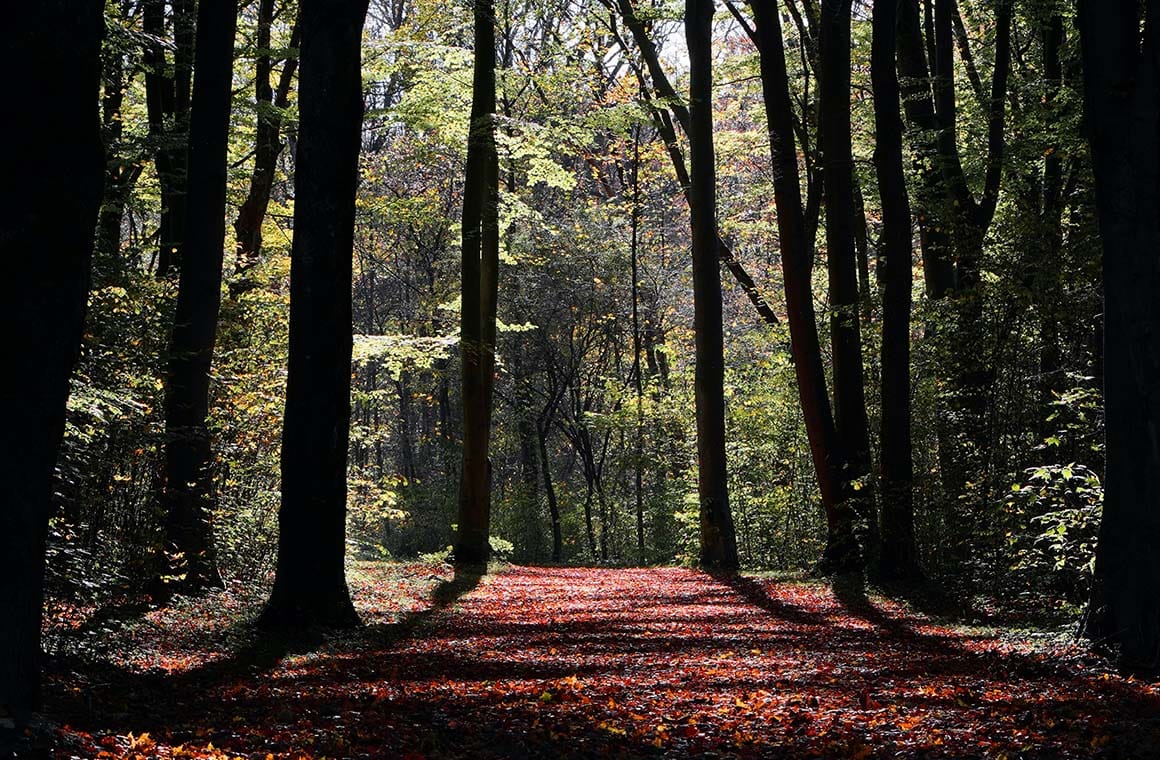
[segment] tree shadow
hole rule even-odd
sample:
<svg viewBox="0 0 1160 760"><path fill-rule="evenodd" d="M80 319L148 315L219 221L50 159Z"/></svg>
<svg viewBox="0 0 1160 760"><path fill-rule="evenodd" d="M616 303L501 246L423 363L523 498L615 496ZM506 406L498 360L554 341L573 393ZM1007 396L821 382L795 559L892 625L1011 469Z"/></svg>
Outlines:
<svg viewBox="0 0 1160 760"><path fill-rule="evenodd" d="M197 710L197 705L217 689L239 679L251 679L274 669L289 656L322 652L322 657L337 657L370 647L394 647L412 638L431 617L455 604L460 598L478 586L485 572L482 568L457 569L451 579L444 579L430 592L430 605L404 614L391 623L367 625L341 633L318 628L271 631L259 628L255 620L240 621L224 633L225 640L243 642L226 657L176 672L140 669L99 658L64 655L52 656L48 669L50 681L63 674L86 684L86 688L49 691L46 701L50 715L63 717L76 726L83 726L98 718L104 726L126 730L140 724L141 716L158 716L158 728L178 711ZM110 710L110 705L124 707Z"/></svg>

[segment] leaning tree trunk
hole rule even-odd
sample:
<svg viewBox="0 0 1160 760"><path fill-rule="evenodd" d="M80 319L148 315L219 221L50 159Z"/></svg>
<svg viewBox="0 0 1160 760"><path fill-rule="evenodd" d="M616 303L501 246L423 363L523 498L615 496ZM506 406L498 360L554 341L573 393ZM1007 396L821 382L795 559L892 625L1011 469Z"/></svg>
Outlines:
<svg viewBox="0 0 1160 760"><path fill-rule="evenodd" d="M879 263L882 288L881 405L881 504L878 573L887 580L910 580L919 575L915 542L912 491L913 470L910 413L910 320L913 258L910 210L904 171L899 83L896 66L898 0L875 0L873 9L871 67L875 112L875 164L881 201L883 227L879 248Z"/></svg>
<svg viewBox="0 0 1160 760"><path fill-rule="evenodd" d="M164 567L164 575L181 579L168 587L191 593L222 585L215 561L211 517L215 502L212 468L213 456L207 422L210 390L209 378L216 336L222 278L229 130L232 88L232 65L237 12L236 0L200 0L198 14L198 37L190 130L189 179L186 203L186 230L179 262L179 288L169 352L165 405L166 416L164 509L167 549L181 556L177 567Z"/></svg>
<svg viewBox="0 0 1160 760"><path fill-rule="evenodd" d="M296 158L294 236L291 257L291 298L289 360L282 458L282 498L277 566L274 587L261 621L265 626L295 628L306 625L344 627L358 624L345 579L346 475L351 410L350 389L352 346L352 271L355 211L363 106L361 71L361 35L369 0L302 0L299 13L302 30L299 137Z"/></svg>
<svg viewBox="0 0 1160 760"><path fill-rule="evenodd" d="M1160 0L1149 0L1142 42L1138 3L1102 3L1080 0L1080 27L1084 69L1085 109L1091 141L1098 219L1104 250L1103 274L1106 328L1104 352L1106 449L1105 503L1097 548L1097 576L1101 609L1095 609L1094 632L1119 645L1125 666L1155 671L1160 661L1160 405L1160 265L1160 197L1156 183L1160 168L1160 150L1156 138L1160 123L1160 67L1156 64L1160 49Z"/></svg>
<svg viewBox="0 0 1160 760"><path fill-rule="evenodd" d="M276 164L284 146L280 138L284 110L288 107L291 88L298 62L296 49L300 44L299 24L294 24L289 42L290 50L278 78L277 89L273 88L270 81L273 71L270 49L275 6L275 0L262 0L259 4L255 88L255 99L257 111L254 162L248 194L240 208L234 224L236 246L235 259L235 271L242 272L257 264L262 244L262 227L269 203L275 175Z"/></svg>
<svg viewBox="0 0 1160 760"><path fill-rule="evenodd" d="M805 214L802 205L795 143L793 134L792 109L777 4L772 0L751 0L759 46L762 84L769 129L774 188L792 355L808 441L827 522L827 544L820 569L838 571L860 567L861 557L853 529L853 516L849 506L843 473L844 465L827 391L813 302L812 281L812 242L807 233Z"/></svg>
<svg viewBox="0 0 1160 760"><path fill-rule="evenodd" d="M489 450L495 346L499 239L498 228L498 168L494 129L496 105L494 3L490 0L476 0L474 7L475 40L473 92L464 187L462 238L461 324L462 385L464 430L462 471L458 500L458 522L453 553L457 566L485 566L489 556L490 492Z"/></svg>
<svg viewBox="0 0 1160 760"><path fill-rule="evenodd" d="M712 110L712 23L714 4L712 0L687 0L685 22L690 61L690 106L689 115L690 169L689 198L692 238L695 350L695 400L697 427L698 483L700 510L700 562L704 567L716 569L735 569L738 565L735 532L728 500L724 387L724 351L721 284L717 253L716 203Z"/></svg>
<svg viewBox="0 0 1160 760"><path fill-rule="evenodd" d="M5 110L5 127L12 145L0 155L0 176L5 178L0 219L0 334L8 359L4 374L5 422L0 432L0 712L18 727L0 728L0 755L39 706L40 635L43 603L45 546L53 492L54 469L64 427L70 375L77 357L87 300L94 235L105 171L98 111L100 46L104 25L101 3L42 0L13 6L6 14L9 30L0 43L0 67L9 74L5 101L20 107Z"/></svg>

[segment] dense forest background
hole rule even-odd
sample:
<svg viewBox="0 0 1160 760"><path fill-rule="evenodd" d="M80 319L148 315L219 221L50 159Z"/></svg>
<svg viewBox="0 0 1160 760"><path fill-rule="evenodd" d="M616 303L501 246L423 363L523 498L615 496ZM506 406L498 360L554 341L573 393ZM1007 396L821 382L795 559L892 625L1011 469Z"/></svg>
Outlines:
<svg viewBox="0 0 1160 760"><path fill-rule="evenodd" d="M689 61L677 4L498 2L495 16L501 261L492 457L492 548L516 562L659 564L698 558L689 208L665 140L677 119ZM1100 263L1088 153L1082 130L1079 48L1066 2L951 3L956 188L992 208L971 230L972 262L957 247L969 232L940 211L948 206L921 123L908 123L905 166L913 206L938 220L916 226L910 332L913 483L917 561L927 573L1012 602L1076 605L1086 600L1102 500ZM358 167L348 541L352 557L405 557L445 551L452 540L460 466L459 210L471 96L471 17L467 6L406 0L372 3L363 37L366 109ZM180 283L173 218L183 211L193 21L188 3L109 2L102 52L101 123L108 157L88 321L72 385L48 567L56 590L102 594L154 573L153 558L168 550L161 510L167 360ZM277 544L280 451L288 329L288 283L297 116L295 6L273 0L241 3L233 59L227 184L228 243L209 402L213 547L217 569L227 579L251 583L267 577ZM745 9L730 6L713 24L718 221L730 257L722 268L729 491L741 564L791 572L811 568L826 547L827 529L794 374L759 56ZM882 499L883 214L874 156L869 7L855 4L851 22L852 220L868 454L851 485L868 505ZM792 0L780 12L809 258L826 375L833 378L829 321L843 318L827 276L827 209L819 138L819 6ZM930 271L941 234L949 267L973 267L971 275ZM926 5L921 41L933 53L936 3ZM969 363L973 387L964 390L952 375Z"/></svg>

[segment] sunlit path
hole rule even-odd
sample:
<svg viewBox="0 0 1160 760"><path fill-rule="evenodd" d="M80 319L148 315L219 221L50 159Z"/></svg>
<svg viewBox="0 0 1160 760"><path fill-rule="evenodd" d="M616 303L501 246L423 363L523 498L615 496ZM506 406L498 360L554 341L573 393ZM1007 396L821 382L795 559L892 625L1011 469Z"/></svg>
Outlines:
<svg viewBox="0 0 1160 760"><path fill-rule="evenodd" d="M369 626L358 634L268 663L227 659L190 669L171 668L166 681L121 670L98 675L93 690L56 707L83 735L71 734L57 756L102 751L113 757L407 757L713 756L777 757L1160 757L1160 690L1092 669L1067 652L1049 653L937 626L888 602L869 601L854 588L836 594L829 587L716 577L685 569L549 569L514 567L494 577L461 583L459 601L400 613L368 608L375 588L356 584L356 597ZM430 566L411 566L406 582L430 578Z"/></svg>

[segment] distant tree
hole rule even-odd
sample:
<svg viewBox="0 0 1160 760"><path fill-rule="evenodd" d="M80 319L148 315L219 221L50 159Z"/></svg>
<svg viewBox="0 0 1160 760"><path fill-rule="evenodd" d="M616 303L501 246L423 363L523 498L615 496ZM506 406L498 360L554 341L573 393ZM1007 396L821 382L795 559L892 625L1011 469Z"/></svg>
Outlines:
<svg viewBox="0 0 1160 760"><path fill-rule="evenodd" d="M129 269L121 248L124 216L135 186L146 165L141 144L126 133L126 97L132 82L141 69L141 53L118 39L106 39L103 52L101 110L103 134L108 159L104 195L98 223L94 261L94 275L109 281L123 283ZM130 0L119 0L114 7L119 21L126 25L136 23L141 7Z"/></svg>
<svg viewBox="0 0 1160 760"><path fill-rule="evenodd" d="M644 70L637 66L635 72L644 97L652 90L653 96L646 104L656 130L665 144L677 178L687 197L689 193L690 178L675 127L676 124L688 135L691 131L689 109L672 84L664 70L657 47L650 37L644 21L638 16L631 0L599 0L611 11L618 12L629 30L643 60ZM720 263L724 265L744 292L764 323L777 326L779 320L763 293L728 244L718 235L716 242ZM626 41L620 34L616 34L616 39L622 52L629 53ZM645 76L645 71L651 79L651 89Z"/></svg>
<svg viewBox="0 0 1160 760"><path fill-rule="evenodd" d="M300 117L295 176L295 220L291 259L291 301L288 375L282 458L282 499L275 585L260 622L267 627L350 626L358 624L345 579L346 484L351 406L352 308L352 268L355 211L363 106L361 71L361 36L369 0L302 0L300 18L302 33L299 109Z"/></svg>
<svg viewBox="0 0 1160 760"><path fill-rule="evenodd" d="M103 3L45 0L11 7L5 15L9 30L0 43L0 66L9 73L3 122L11 147L0 155L0 306L0 335L8 355L1 385L6 417L0 436L0 688L0 755L18 734L3 725L9 720L22 728L39 704L39 677L46 540L51 509L55 463L64 428L70 376L78 355L88 294L94 236L105 170L98 110L101 38L104 30Z"/></svg>
<svg viewBox="0 0 1160 760"><path fill-rule="evenodd" d="M910 322L912 279L912 224L904 167L899 81L896 67L898 0L874 0L872 23L871 73L874 98L875 144L874 158L882 210L882 232L878 251L882 302L880 463L881 503L878 572L886 579L910 579L918 575L912 495L913 475L910 392Z"/></svg>
<svg viewBox="0 0 1160 760"><path fill-rule="evenodd" d="M948 305L946 319L928 322L929 331L941 340L937 369L942 387L938 429L940 473L948 502L957 503L971 482L980 482L987 461L989 392L994 373L985 333L984 288L982 275L984 240L994 220L1002 181L1006 139L1007 85L1010 71L1012 0L994 2L994 60L989 93L983 93L979 82L977 94L985 107L986 129L985 171L981 191L977 196L964 169L958 138L959 107L955 82L955 47L970 51L954 31L960 13L956 0L929 0L924 18L918 0L902 0L899 6L898 57L904 107L919 165L921 191L916 197L926 291L929 299Z"/></svg>
<svg viewBox="0 0 1160 760"><path fill-rule="evenodd" d="M175 573L181 580L169 586L189 592L222 585L215 561L211 520L214 502L213 455L207 423L210 393L209 378L216 338L222 280L229 127L231 108L234 40L237 15L237 0L200 0L198 11L195 71L190 120L189 178L185 208L185 232L178 263L179 285L166 380L165 496L166 552L176 551L181 557L174 567L164 567L165 574Z"/></svg>
<svg viewBox="0 0 1160 760"><path fill-rule="evenodd" d="M258 11L256 45L257 49L255 85L256 124L254 150L254 162L249 189L245 200L239 209L234 225L236 245L234 270L243 271L257 263L262 243L262 227L270 199L277 161L284 147L281 137L284 110L288 107L298 61L296 48L300 45L300 32L297 22L293 25L289 42L290 47L278 76L276 87L271 84L273 73L274 57L271 50L273 25L276 7L275 0L261 0Z"/></svg>
<svg viewBox="0 0 1160 760"><path fill-rule="evenodd" d="M1160 172L1160 96L1156 87L1160 84L1160 1L1103 3L1081 0L1079 22L1084 69L1085 108L1091 143L1100 234L1104 246L1103 273L1106 327L1104 349L1106 446L1103 517L1097 547L1097 594L1093 632L1119 645L1126 665L1155 671L1160 662L1160 432L1160 288L1160 191L1155 180Z"/></svg>
<svg viewBox="0 0 1160 760"><path fill-rule="evenodd" d="M463 419L463 462L458 501L458 524L454 545L455 563L466 566L486 564L489 555L490 483L489 444L493 403L499 251L498 192L498 163L495 140L496 87L495 17L493 0L474 1L474 61L472 99L462 215L461 332Z"/></svg>
<svg viewBox="0 0 1160 760"><path fill-rule="evenodd" d="M185 227L185 202L188 162L188 138L194 58L195 0L176 0L172 2L171 34L167 31L164 0L142 0L142 25L147 38L144 56L146 95L150 139L153 144L155 167L160 193L160 209L156 271L159 276L166 276L176 268ZM167 50L173 50L172 62L167 55Z"/></svg>
<svg viewBox="0 0 1160 760"><path fill-rule="evenodd" d="M702 566L734 570L738 565L735 531L729 506L726 450L724 380L724 349L720 271L717 260L716 181L713 139L712 56L712 38L713 0L687 0L685 22L690 61L690 97L689 117L690 171L689 194L692 237L695 349L695 399L697 426L698 488L700 507L700 559Z"/></svg>

